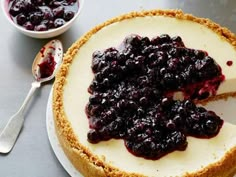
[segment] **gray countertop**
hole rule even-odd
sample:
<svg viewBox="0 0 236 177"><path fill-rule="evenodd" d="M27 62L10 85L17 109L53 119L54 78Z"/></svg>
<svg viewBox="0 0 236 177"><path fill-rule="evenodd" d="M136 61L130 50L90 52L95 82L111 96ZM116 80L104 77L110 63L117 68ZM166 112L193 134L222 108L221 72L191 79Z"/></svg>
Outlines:
<svg viewBox="0 0 236 177"><path fill-rule="evenodd" d="M51 148L48 138L46 128L46 106L50 90L53 82L44 85L36 93L31 101L31 103L26 112L26 120L22 131L16 145L10 154L6 155L0 155L0 177L64 177L69 176L60 164ZM80 16L72 28L62 35L56 37L63 42L65 50L82 35L96 25L112 17L131 11L137 10L161 8L162 9L171 9L176 8L181 9L185 12L202 17L209 18L236 33L236 0L230 0L160 0L156 1L152 0L135 0L131 1L123 0L116 1L106 0L85 0L84 6ZM31 65L35 55L44 43L50 40L35 39L25 36L14 29L7 21L1 11L0 14L0 30L1 34L0 47L0 62L0 130L2 129L11 115L15 113L23 101L30 88L33 78L31 74Z"/></svg>

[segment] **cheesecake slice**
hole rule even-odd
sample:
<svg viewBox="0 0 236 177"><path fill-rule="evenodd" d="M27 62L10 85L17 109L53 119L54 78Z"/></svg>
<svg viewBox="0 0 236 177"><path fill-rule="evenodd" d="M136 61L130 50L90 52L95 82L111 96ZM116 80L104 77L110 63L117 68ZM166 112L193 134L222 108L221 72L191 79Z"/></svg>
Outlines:
<svg viewBox="0 0 236 177"><path fill-rule="evenodd" d="M207 138L200 138L187 136L188 146L183 150L178 150L168 153L157 159L149 159L137 156L129 152L124 144L124 140L120 139L112 139L91 144L88 140L88 132L92 128L85 110L92 94L88 92L88 88L94 78L94 74L91 69L92 57L95 51L119 46L122 40L131 34L135 34L151 38L165 34L172 36L180 36L184 43L185 47L193 49L203 50L220 66L223 79L221 79L219 85L210 92L209 96L205 101L215 100L232 97L233 100L236 93L236 38L234 34L207 19L197 18L191 15L187 15L180 11L170 10L165 11L159 10L154 11L136 12L127 14L110 20L98 26L93 29L71 46L65 56L63 64L56 78L53 93L53 109L56 126L56 131L63 148L65 152L75 167L85 176L164 176L168 177L173 176L211 176L222 177L233 176L236 172L236 126L224 120L219 130L215 136ZM221 118L226 119L223 114ZM221 105L215 108L220 109Z"/></svg>

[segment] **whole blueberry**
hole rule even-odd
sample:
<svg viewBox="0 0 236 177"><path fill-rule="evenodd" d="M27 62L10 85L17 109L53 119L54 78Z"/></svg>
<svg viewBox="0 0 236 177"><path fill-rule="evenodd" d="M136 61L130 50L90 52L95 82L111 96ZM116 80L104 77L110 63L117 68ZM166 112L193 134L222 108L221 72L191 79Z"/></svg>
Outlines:
<svg viewBox="0 0 236 177"><path fill-rule="evenodd" d="M66 23L65 20L61 18L57 18L54 22L54 26L57 28L62 26Z"/></svg>
<svg viewBox="0 0 236 177"><path fill-rule="evenodd" d="M67 21L71 20L74 16L76 14L72 11L66 11L64 14L64 20Z"/></svg>
<svg viewBox="0 0 236 177"><path fill-rule="evenodd" d="M17 24L18 24L22 26L24 23L25 25L26 20L27 22L27 17L23 14L19 14L19 16L18 14L16 18Z"/></svg>

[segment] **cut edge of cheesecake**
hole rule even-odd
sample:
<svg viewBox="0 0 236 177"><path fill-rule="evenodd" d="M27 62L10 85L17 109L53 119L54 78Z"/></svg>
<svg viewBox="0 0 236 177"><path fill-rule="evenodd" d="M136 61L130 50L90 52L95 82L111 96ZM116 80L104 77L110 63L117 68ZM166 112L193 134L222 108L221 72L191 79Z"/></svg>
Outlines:
<svg viewBox="0 0 236 177"><path fill-rule="evenodd" d="M70 65L79 48L83 46L96 32L109 25L121 21L137 17L154 16L163 16L192 21L205 26L210 29L229 42L236 50L236 36L230 30L215 23L208 19L195 17L190 14L185 14L180 10L149 10L151 11L131 12L109 20L95 27L75 42L68 50L64 56L63 63L57 75L53 88L53 115L55 123L56 133L59 139L59 141L65 153L75 167L85 176L95 177L100 176L131 176L140 177L145 175L125 172L104 162L103 160L95 155L87 148L80 144L73 131L72 127L65 114L63 102L63 94L64 86L66 83L66 77L68 73ZM184 177L206 177L210 176L221 177L228 177L233 176L236 172L236 146L224 154L224 158L214 164L210 164L199 171L192 173L186 173ZM229 94L217 95L200 102L203 103L210 101L221 99L226 99L229 97L235 97L236 93L227 93Z"/></svg>

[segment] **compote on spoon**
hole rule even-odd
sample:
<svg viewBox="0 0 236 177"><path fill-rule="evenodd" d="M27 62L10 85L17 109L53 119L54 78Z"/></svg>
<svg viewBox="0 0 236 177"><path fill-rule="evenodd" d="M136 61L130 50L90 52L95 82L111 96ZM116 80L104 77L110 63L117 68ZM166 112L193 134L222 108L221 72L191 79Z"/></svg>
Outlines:
<svg viewBox="0 0 236 177"><path fill-rule="evenodd" d="M27 104L37 88L41 87L41 83L48 81L54 78L55 74L61 63L63 55L63 50L62 43L58 40L53 40L49 42L39 51L39 52L36 56L33 63L32 68L32 73L35 79L35 80L32 84L32 86L22 105L18 111L12 116L3 130L0 134L0 153L6 153L10 152L16 141L24 122L24 111Z"/></svg>

